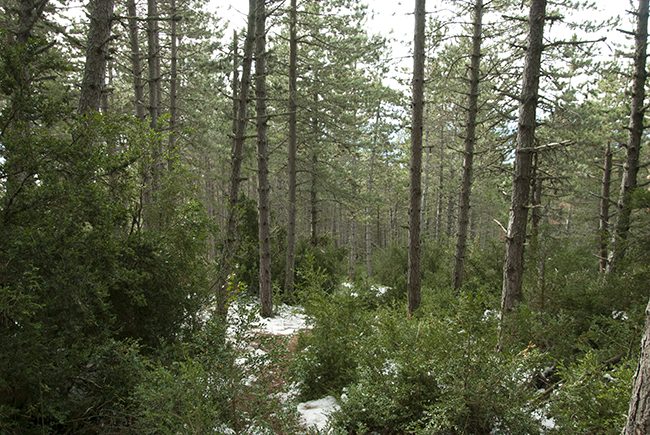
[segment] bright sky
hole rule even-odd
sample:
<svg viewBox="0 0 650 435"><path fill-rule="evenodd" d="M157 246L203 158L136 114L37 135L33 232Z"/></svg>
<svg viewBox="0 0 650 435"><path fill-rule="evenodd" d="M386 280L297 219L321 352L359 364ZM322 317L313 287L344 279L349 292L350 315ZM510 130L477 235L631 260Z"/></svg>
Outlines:
<svg viewBox="0 0 650 435"><path fill-rule="evenodd" d="M364 0L368 7L369 15L367 25L370 34L381 34L394 40L392 44L392 57L397 60L400 67L410 70L412 66L412 58L408 56L413 39L414 18L413 13L415 1L411 0L396 1L392 0ZM632 16L625 11L634 8L630 4L630 0L593 0L597 10L591 11L580 11L577 17L567 17L576 21L587 19L597 21L603 21L613 17L622 17L618 27L632 31L635 25L630 22ZM248 2L240 0L211 0L210 6L217 10L218 15L230 21L231 25L240 29L245 27L246 17L248 10ZM608 33L586 36L578 39L595 40L602 36L607 37L607 43L600 43L603 56L607 56L613 52L613 48L608 42L613 41L619 44L633 45L621 32L614 31ZM444 14L445 8L449 1L429 0L427 4L427 11ZM553 28L554 32L563 39L572 36L569 32L557 26ZM566 37L561 33L567 33ZM399 75L403 75L399 72L395 71ZM635 6L638 1L634 0Z"/></svg>
<svg viewBox="0 0 650 435"><path fill-rule="evenodd" d="M413 37L414 18L412 12L414 8L414 0L404 0L400 1L388 0L365 0L369 7L370 15L368 23L368 27L371 33L379 33L410 44ZM606 19L616 16L624 17L620 26L632 30L628 22L629 18L625 11L630 9L629 0L618 1L606 0L593 0L598 10L594 11L580 11L580 17L591 19ZM219 10L219 15L231 21L231 23L239 28L244 27L249 3L241 0L211 0L211 5ZM431 11L442 2L429 0L427 10ZM394 47L394 51L401 49L403 54L407 53L407 48L399 48L397 43ZM620 32L613 32L617 35L610 35L621 41Z"/></svg>

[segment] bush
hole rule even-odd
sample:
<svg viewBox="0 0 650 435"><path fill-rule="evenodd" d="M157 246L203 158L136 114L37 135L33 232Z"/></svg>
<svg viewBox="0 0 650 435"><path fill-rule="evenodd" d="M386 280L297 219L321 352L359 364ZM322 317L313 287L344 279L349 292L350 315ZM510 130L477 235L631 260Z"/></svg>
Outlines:
<svg viewBox="0 0 650 435"><path fill-rule="evenodd" d="M259 249L258 216L257 201L241 194L238 206L239 211L237 231L236 251L231 262L234 267L235 279L235 285L243 284L247 290L247 294L254 297L259 296ZM286 249L286 230L282 227L273 227L271 234L271 275L276 286L282 286L285 271ZM276 214L272 213L271 218L273 223Z"/></svg>
<svg viewBox="0 0 650 435"><path fill-rule="evenodd" d="M410 318L405 316L402 309L382 310L376 313L372 327L373 333L365 336L358 344L359 374L357 380L342 398L341 409L335 416L335 424L352 433L364 433L374 431L384 434L418 433L423 434L488 434L497 429L509 433L539 433L538 423L531 417L528 403L536 392L529 379L538 363L538 356L534 349L524 349L517 355L496 353L496 318L485 314L482 296L469 294L458 300L456 312L423 314Z"/></svg>
<svg viewBox="0 0 650 435"><path fill-rule="evenodd" d="M576 363L559 367L558 374L562 380L551 394L548 400L547 415L554 420L554 428L550 433L564 434L617 435L625 424L629 403L632 380L636 367L635 360L625 360L617 366L609 368L599 361L595 353L589 352Z"/></svg>
<svg viewBox="0 0 650 435"><path fill-rule="evenodd" d="M342 281L345 274L344 263L346 256L346 249L342 247L336 247L333 239L324 235L319 237L315 245L310 238L304 238L299 241L296 248L295 270L297 271L295 281L296 288L304 287L312 285L312 282L307 281L307 275L303 271L307 271L314 268L318 269L319 273L318 279L320 288L328 292L334 291Z"/></svg>
<svg viewBox="0 0 650 435"><path fill-rule="evenodd" d="M298 296L303 305L312 329L300 334L297 350L299 351L292 363L292 379L298 383L303 399L310 400L319 398L332 394L337 395L357 378L357 351L359 340L367 331L365 326L366 320L361 301L347 291L327 292L323 285L326 281L324 272L312 267L306 270L302 268L298 273L304 283L310 283L299 288Z"/></svg>
<svg viewBox="0 0 650 435"><path fill-rule="evenodd" d="M377 250L373 256L374 281L389 288L385 300L392 302L405 300L407 292L408 262L408 247L394 244L382 250ZM421 265L422 287L434 288L448 285L451 269L444 265L449 263L448 259L449 255L444 245L440 245L433 242L422 243L421 252Z"/></svg>
<svg viewBox="0 0 650 435"><path fill-rule="evenodd" d="M0 271L0 314L4 320L1 325L0 347L9 358L0 358L0 426L24 434L52 431L100 432L130 419L129 401L137 381L144 371L141 351L160 351L165 342L180 340L186 332L199 327L198 308L205 303L207 295L207 268L198 253L204 253L206 228L203 210L195 202L182 200L185 180L173 170L160 183L165 189L145 229L140 218L152 210L142 210L139 201L138 171L144 166L142 150L157 147L155 137L138 122L128 117L95 115L69 124L74 129L66 135L62 125L54 133L43 126L29 130L31 134L3 136L3 144L21 151L8 157L16 167L29 168L24 185L10 197L0 197L4 223L0 227L0 252L4 253ZM0 171L7 171L8 160L0 158Z"/></svg>

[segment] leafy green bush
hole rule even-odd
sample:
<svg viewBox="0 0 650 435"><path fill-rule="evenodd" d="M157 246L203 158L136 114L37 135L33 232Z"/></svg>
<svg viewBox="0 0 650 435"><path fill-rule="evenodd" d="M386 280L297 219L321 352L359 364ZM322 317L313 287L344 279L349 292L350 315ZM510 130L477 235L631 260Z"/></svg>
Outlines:
<svg viewBox="0 0 650 435"><path fill-rule="evenodd" d="M387 302L401 301L405 299L406 294L408 271L408 247L395 244L383 249L377 250L373 256L374 281L389 288L385 298ZM421 246L421 266L422 286L432 288L448 285L450 269L445 264L449 263L446 247L431 241L428 241Z"/></svg>
<svg viewBox="0 0 650 435"><path fill-rule="evenodd" d="M632 380L636 367L636 362L632 360L624 360L619 364L609 368L599 361L594 352L589 352L582 358L578 362L559 367L558 374L562 380L550 395L548 402L547 415L554 420L555 426L550 433L565 434L575 434L612 435L619 434L626 421L626 415L628 410Z"/></svg>
<svg viewBox="0 0 650 435"><path fill-rule="evenodd" d="M326 283L325 272L312 266L298 271L303 283L310 283L299 288L298 296L304 307L311 329L300 334L298 345L298 353L292 363L292 378L298 383L302 397L308 400L317 399L329 394L339 394L343 388L351 384L357 377L357 348L360 338L367 333L365 315L361 301L348 291L328 292L322 285Z"/></svg>
<svg viewBox="0 0 650 435"><path fill-rule="evenodd" d="M233 256L232 264L234 265L235 285L243 284L249 296L259 296L259 249L258 216L257 201L242 194L239 201L239 214L238 218L236 251ZM271 274L275 285L283 285L283 279L285 270L286 238L286 231L280 227L273 227L271 234ZM272 212L272 224L275 216Z"/></svg>
<svg viewBox="0 0 650 435"><path fill-rule="evenodd" d="M23 186L8 196L0 196L3 217L0 229L0 250L3 256L0 272L1 347L6 357L0 359L0 426L25 434L52 431L99 431L118 426L129 418L128 401L144 369L141 350L160 350L165 342L180 340L186 332L199 327L198 309L207 299L207 268L198 254L204 252L206 227L203 210L195 202L181 200L186 180L171 170L164 197L145 229L140 218L152 210L143 210L139 201L140 187L137 181L143 161L144 150L155 146L155 138L138 122L128 117L95 115L69 124L73 130L49 131L46 126L36 126L26 135L3 135L3 144L21 151L1 158L2 172L9 163L28 170Z"/></svg>
<svg viewBox="0 0 650 435"><path fill-rule="evenodd" d="M488 434L497 429L512 433L539 433L538 424L532 416L528 403L536 393L529 379L538 363L537 353L532 349L523 349L519 354L511 355L496 352L496 318L484 312L482 296L469 294L457 300L457 311L444 313L427 312L411 318L406 317L402 309L380 310L375 315L371 334L365 335L358 345L359 377L342 398L341 409L335 416L335 424L353 433L376 431L383 434L415 433L426 434Z"/></svg>
<svg viewBox="0 0 650 435"><path fill-rule="evenodd" d="M295 271L297 271L295 281L295 285L297 288L312 285L312 282L308 282L304 273L297 273L303 270L307 270L314 268L319 270L320 287L326 291L331 292L335 290L343 279L345 272L344 265L344 261L346 257L346 249L342 247L336 247L333 239L327 236L320 236L315 246L309 238L304 238L299 241L296 247Z"/></svg>

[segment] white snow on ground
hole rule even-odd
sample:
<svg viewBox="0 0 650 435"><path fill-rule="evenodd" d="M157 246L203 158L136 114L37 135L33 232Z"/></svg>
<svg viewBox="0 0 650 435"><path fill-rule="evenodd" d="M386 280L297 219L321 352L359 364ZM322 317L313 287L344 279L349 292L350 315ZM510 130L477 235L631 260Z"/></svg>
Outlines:
<svg viewBox="0 0 650 435"><path fill-rule="evenodd" d="M282 336L291 336L300 331L308 328L306 321L306 317L302 312L302 308L285 305L281 305L274 307L275 316L271 318L262 318L260 312L259 302L246 304L243 308L245 311L255 313L254 323L250 325L258 333ZM230 306L228 315L231 321L236 324L240 316L240 312L241 307L236 304ZM228 330L231 337L234 333L235 327L232 323Z"/></svg>
<svg viewBox="0 0 650 435"><path fill-rule="evenodd" d="M259 316L260 329L264 332L274 335L292 335L302 330L307 328L306 321L306 317L299 308L293 307L286 305L281 305L275 308L275 317L266 319Z"/></svg>
<svg viewBox="0 0 650 435"><path fill-rule="evenodd" d="M384 286L378 286L373 285L371 288L376 294L376 296L380 296L385 295L386 291L390 289L390 287ZM353 283L347 281L342 283L342 287L349 289L353 289L354 287ZM353 296L358 297L359 295L356 291L352 291L351 294Z"/></svg>
<svg viewBox="0 0 650 435"><path fill-rule="evenodd" d="M326 428L328 421L328 416L333 412L339 409L338 403L335 398L331 396L328 396L324 398L298 404L298 411L301 415L301 420L304 425L308 427L316 427L319 431Z"/></svg>
<svg viewBox="0 0 650 435"><path fill-rule="evenodd" d="M308 328L306 321L306 317L302 312L301 308L284 305L276 306L274 310L275 314L273 318L262 318L259 312L259 303L247 304L246 309L256 313L254 326L257 331L266 334L286 336L292 336L300 331ZM327 425L329 415L340 407L334 397L330 396L321 399L297 404L297 409L301 416L301 421L304 426L309 427L316 427L319 431L324 429ZM239 317L237 306L231 306L229 313L230 319ZM259 348L251 351L260 352Z"/></svg>

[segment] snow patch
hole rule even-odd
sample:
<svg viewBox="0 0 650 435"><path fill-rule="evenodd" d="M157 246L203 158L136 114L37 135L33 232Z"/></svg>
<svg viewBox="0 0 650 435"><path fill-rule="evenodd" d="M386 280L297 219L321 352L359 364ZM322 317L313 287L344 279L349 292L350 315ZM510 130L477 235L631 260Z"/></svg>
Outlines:
<svg viewBox="0 0 650 435"><path fill-rule="evenodd" d="M271 318L263 318L260 313L259 302L253 302L240 306L236 304L231 305L228 314L230 321L230 325L228 329L228 335L233 336L237 326L238 320L242 317L242 313L255 313L252 325L253 332L265 334L283 336L292 336L301 330L308 329L306 318L301 307L293 307L286 305L280 305L275 307L275 315Z"/></svg>
<svg viewBox="0 0 650 435"><path fill-rule="evenodd" d="M281 305L276 307L275 312L275 317L269 318L263 318L259 317L260 328L263 332L275 335L291 336L300 331L307 328L306 317L300 308L288 306L289 305Z"/></svg>
<svg viewBox="0 0 650 435"><path fill-rule="evenodd" d="M330 414L340 408L335 398L331 396L316 400L300 403L297 408L301 416L301 422L307 427L316 427L319 431L326 428Z"/></svg>

